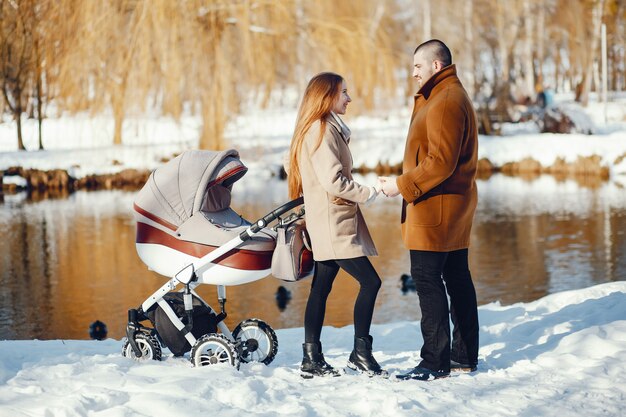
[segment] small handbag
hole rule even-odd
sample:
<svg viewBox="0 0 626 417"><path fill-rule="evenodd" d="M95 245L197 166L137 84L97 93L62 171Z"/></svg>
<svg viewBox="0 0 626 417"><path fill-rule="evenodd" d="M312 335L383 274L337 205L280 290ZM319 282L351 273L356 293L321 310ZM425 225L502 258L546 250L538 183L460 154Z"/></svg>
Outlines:
<svg viewBox="0 0 626 417"><path fill-rule="evenodd" d="M304 219L299 219L277 229L276 247L272 256L271 271L273 276L281 280L294 282L312 275L314 268L313 254L308 233L306 229L306 225Z"/></svg>

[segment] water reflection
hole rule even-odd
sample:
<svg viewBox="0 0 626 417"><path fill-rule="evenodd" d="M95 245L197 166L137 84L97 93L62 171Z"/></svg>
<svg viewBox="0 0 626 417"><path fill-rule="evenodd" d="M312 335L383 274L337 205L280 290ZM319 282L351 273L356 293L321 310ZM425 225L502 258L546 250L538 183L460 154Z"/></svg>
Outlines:
<svg viewBox="0 0 626 417"><path fill-rule="evenodd" d="M624 259L621 255L625 244L626 216L623 186L618 182L602 183L589 187L581 186L573 180L559 181L552 177L545 176L531 182L503 176L496 176L489 180L479 183L479 204L473 233L471 259L474 274L477 278L479 295L484 301L499 300L505 303L533 300L546 294L569 289L582 288L603 282L626 279L626 274L623 270Z"/></svg>
<svg viewBox="0 0 626 417"><path fill-rule="evenodd" d="M134 244L135 225L130 210L135 193L119 191L84 192L38 201L26 200L23 195L5 196L0 206L0 321L0 339L57 338L88 339L89 325L98 319L107 324L109 337L122 338L128 308L137 306L163 283L164 278L147 270L136 255ZM623 187L619 182L581 185L574 181L558 181L552 177L540 177L532 181L497 175L479 182L479 202L473 231L470 261L480 304L498 300L505 304L535 299L552 292L584 287L603 282L626 279L626 262L622 255L626 250L626 204ZM401 276L409 271L408 254L400 242L399 199L382 199L374 205L363 209L381 256L372 259L383 280L374 318L375 323L419 319L417 297L413 291L404 291ZM228 288L227 323L231 329L242 319L257 317L267 321L275 328L300 327L310 282L286 283L269 277L254 283ZM234 187L233 208L253 221L287 200L286 183L261 176L249 174ZM329 300L326 325L343 326L352 322L353 301L358 288L354 280L342 273L337 280ZM210 304L217 304L215 287L202 286L199 292Z"/></svg>

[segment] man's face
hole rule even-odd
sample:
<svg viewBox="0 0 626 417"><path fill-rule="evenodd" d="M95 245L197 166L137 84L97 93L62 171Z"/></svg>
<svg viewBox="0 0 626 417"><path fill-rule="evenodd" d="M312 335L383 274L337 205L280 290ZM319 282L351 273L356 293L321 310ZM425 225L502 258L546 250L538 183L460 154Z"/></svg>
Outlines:
<svg viewBox="0 0 626 417"><path fill-rule="evenodd" d="M432 61L428 56L425 50L421 49L415 53L414 58L413 76L417 81L420 88L439 70L437 65L438 61Z"/></svg>

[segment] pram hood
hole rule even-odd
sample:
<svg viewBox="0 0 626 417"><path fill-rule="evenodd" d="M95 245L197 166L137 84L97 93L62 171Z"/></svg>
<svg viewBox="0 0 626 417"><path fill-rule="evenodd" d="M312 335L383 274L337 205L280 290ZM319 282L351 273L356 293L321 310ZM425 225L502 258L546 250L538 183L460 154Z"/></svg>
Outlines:
<svg viewBox="0 0 626 417"><path fill-rule="evenodd" d="M153 171L144 187L138 192L134 206L134 214L137 221L136 247L139 256L148 267L160 274L171 277L195 260L202 258L223 245L236 240L251 224L230 208L232 185L246 173L247 169L239 159L238 151L232 149L220 152L195 150L185 152ZM215 265L201 272L200 283L227 285L241 284L262 278L269 273L275 244L275 231L265 228L210 263Z"/></svg>
<svg viewBox="0 0 626 417"><path fill-rule="evenodd" d="M239 153L233 149L222 151L196 150L185 151L159 168L152 172L146 184L139 192L135 200L135 205L169 223L168 228L175 230L199 211L210 206L216 211L229 206L231 185L245 175L247 168L239 159Z"/></svg>

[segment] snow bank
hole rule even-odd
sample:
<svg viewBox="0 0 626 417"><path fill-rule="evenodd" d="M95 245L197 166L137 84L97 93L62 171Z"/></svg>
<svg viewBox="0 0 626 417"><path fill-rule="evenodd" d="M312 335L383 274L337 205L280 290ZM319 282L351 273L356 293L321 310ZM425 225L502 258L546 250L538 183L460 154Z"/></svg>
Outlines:
<svg viewBox="0 0 626 417"><path fill-rule="evenodd" d="M590 157L595 155L600 157L599 165L609 167L611 175L621 175L626 174L626 131L618 131L606 135L560 134L527 134L523 133L513 136L481 136L479 142L479 159L486 158L493 164L500 167L510 162L519 162L528 158L536 160L544 167L552 166L559 158L568 163L576 162L579 157Z"/></svg>
<svg viewBox="0 0 626 417"><path fill-rule="evenodd" d="M45 151L16 152L15 123L0 123L0 171L15 166L47 170L58 168L67 170L72 176L79 178L92 174L104 174L118 172L126 168L153 169L176 153L197 147L201 121L198 117L186 116L177 121L163 117L128 117L123 126L124 146L112 146L113 119L104 116L92 117L79 115L57 119L46 119L43 125ZM593 102L584 110L592 121L598 133L593 135L571 134L567 135L541 134L528 123L503 126L504 136L479 136L479 159L486 158L498 167L531 157L547 168L559 159L572 164L580 157L599 156L601 165L609 168L613 175L626 174L626 98L617 96L607 109L609 123L604 123L604 107ZM226 127L225 140L229 145L239 150L246 163L258 168L258 172L276 173L282 164L284 154L288 148L296 117L296 109L293 105L266 109L251 108L244 114L235 116ZM355 167L375 168L379 163L397 165L402 161L411 108L407 107L386 114L366 115L346 114L345 119L352 131L351 146ZM23 129L25 146L30 150L37 149L37 124L35 120L24 120Z"/></svg>

